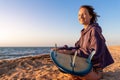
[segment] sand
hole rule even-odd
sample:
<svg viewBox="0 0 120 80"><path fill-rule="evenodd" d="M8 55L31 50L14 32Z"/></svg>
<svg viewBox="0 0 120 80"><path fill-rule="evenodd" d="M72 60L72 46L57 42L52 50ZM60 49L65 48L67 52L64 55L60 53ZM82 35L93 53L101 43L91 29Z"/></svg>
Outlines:
<svg viewBox="0 0 120 80"><path fill-rule="evenodd" d="M71 75L60 72L53 62L51 61L50 56L49 54L42 54L44 55L39 55L35 56L25 57L17 59L9 60L0 60L0 80L75 80L75 78L71 77ZM110 47L109 48L109 49L115 61L115 63L105 68L104 71L103 79L100 80L120 80L120 46L112 46Z"/></svg>

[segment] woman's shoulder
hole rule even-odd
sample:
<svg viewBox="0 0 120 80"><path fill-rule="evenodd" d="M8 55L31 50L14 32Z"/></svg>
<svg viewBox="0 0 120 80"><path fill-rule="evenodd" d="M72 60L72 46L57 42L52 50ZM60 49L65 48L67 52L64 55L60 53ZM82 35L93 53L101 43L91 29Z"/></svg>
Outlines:
<svg viewBox="0 0 120 80"><path fill-rule="evenodd" d="M102 33L102 30L100 26L98 25L93 25L91 29L91 35L94 35L98 37L98 34L101 38L102 39L105 41L105 39Z"/></svg>
<svg viewBox="0 0 120 80"><path fill-rule="evenodd" d="M102 29L99 25L98 23L95 23L91 25L91 31L93 32L97 32L102 33Z"/></svg>

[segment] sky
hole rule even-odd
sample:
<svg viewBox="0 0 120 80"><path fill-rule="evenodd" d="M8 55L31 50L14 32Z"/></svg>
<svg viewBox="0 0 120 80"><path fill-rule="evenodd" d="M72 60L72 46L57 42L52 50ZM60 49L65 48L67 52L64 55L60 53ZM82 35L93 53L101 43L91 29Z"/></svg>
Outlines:
<svg viewBox="0 0 120 80"><path fill-rule="evenodd" d="M69 46L74 46L74 43L78 40L80 36L80 32L83 27L79 22L78 19L78 11L81 5L90 5L94 7L96 13L101 16L98 18L98 22L99 24L102 28L104 37L105 37L107 46L108 45L120 45L120 0L0 0L0 46L3 47L7 47L12 46L10 47L17 46L19 47L24 46L54 46L56 43L59 47L60 46L67 44Z"/></svg>

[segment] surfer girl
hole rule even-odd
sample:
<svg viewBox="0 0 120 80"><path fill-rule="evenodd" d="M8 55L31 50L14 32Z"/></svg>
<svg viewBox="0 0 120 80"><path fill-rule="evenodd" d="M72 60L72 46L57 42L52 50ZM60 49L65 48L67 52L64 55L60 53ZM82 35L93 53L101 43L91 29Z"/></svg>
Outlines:
<svg viewBox="0 0 120 80"><path fill-rule="evenodd" d="M79 39L75 44L75 47L71 47L69 48L66 44L64 47L58 48L58 51L62 53L69 54L67 53L74 54L77 49L78 53L77 55L83 57L87 58L94 49L95 53L95 54L92 59L93 69L88 74L83 77L84 79L85 80L98 80L102 78L102 73L104 72L102 72L105 67L113 63L114 62L111 55L108 50L107 46L106 45L104 36L102 34L102 30L98 23L97 22L97 17L99 17L95 11L94 13L94 8L92 6L88 5L85 5L81 6L78 12L78 19L80 23L81 24L83 25L83 29L81 31L81 35Z"/></svg>

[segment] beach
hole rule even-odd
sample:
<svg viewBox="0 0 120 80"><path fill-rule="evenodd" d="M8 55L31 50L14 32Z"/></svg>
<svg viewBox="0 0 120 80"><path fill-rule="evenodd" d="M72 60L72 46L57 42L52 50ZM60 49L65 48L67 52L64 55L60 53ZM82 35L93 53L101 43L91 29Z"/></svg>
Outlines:
<svg viewBox="0 0 120 80"><path fill-rule="evenodd" d="M76 80L77 77L73 78L70 74L66 74L59 71L57 67L55 65L50 58L50 55L48 54L40 54L40 55L25 57L20 58L16 59L6 60L0 60L0 80ZM120 80L120 75L119 77L120 73L120 46L111 46L109 47L108 47L115 62L109 66L104 69L103 71L104 71L103 75L103 79L100 80Z"/></svg>

